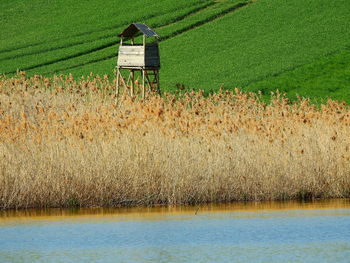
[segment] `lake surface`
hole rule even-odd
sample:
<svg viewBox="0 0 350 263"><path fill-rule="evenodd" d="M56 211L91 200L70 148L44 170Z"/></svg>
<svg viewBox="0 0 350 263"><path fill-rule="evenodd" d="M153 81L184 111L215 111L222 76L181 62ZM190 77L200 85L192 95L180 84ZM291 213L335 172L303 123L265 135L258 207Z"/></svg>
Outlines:
<svg viewBox="0 0 350 263"><path fill-rule="evenodd" d="M213 205L207 206L118 209L79 209L63 210L59 209L41 210L7 211L0 212L0 262L22 262L124 262L128 263L159 262L169 263L176 262L332 262L350 262L350 200L329 200L307 203L289 202L238 203L223 205Z"/></svg>

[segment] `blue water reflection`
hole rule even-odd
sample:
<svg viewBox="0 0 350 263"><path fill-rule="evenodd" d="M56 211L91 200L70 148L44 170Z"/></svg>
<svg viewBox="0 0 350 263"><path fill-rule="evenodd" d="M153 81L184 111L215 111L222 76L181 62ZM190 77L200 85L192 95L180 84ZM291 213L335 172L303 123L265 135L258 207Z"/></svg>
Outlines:
<svg viewBox="0 0 350 263"><path fill-rule="evenodd" d="M32 217L19 220L15 217L0 221L0 262L136 262L162 262L166 263L175 262L323 262L350 262L350 208L337 209L279 210L233 211L212 212L208 211L200 211L196 214L189 211L185 213L162 213L157 221L157 214L144 217L140 214L131 218L120 217L110 214L98 217L72 217L38 218Z"/></svg>

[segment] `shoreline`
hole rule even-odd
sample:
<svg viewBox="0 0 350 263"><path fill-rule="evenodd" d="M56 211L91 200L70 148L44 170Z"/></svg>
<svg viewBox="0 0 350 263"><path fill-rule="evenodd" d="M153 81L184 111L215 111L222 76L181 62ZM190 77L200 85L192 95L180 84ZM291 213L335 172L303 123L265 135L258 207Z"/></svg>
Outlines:
<svg viewBox="0 0 350 263"><path fill-rule="evenodd" d="M33 207L13 209L0 209L0 219L12 218L17 216L24 217L61 216L90 216L102 214L105 215L112 215L116 213L119 215L135 214L144 213L150 214L167 213L194 213L195 215L199 212L203 213L203 212L248 211L266 210L270 211L277 210L295 210L330 209L337 209L350 208L350 197L346 198L330 198L326 199L292 200L244 201L237 201L222 203L208 203L181 205L168 205L136 206L102 207L93 206L89 207L55 207L37 208Z"/></svg>

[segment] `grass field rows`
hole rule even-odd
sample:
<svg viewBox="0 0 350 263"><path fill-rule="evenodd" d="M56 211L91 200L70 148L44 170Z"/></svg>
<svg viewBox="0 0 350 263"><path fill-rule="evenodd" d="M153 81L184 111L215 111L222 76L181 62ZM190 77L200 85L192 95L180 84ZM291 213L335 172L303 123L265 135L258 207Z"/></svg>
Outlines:
<svg viewBox="0 0 350 263"><path fill-rule="evenodd" d="M62 61L70 60L67 62L74 65L74 58L93 53L97 51L109 48L104 57L100 58L102 60L115 55L119 41L116 36L121 30L129 24L126 23L106 28L92 34L85 34L81 36L72 38L67 38L59 41L55 40L38 45L35 48L31 47L27 50L21 49L11 53L7 52L0 56L0 62L3 62L3 69L5 73L16 73L18 68L14 68L14 65L28 65L20 69L28 71L44 67L53 64ZM149 17L143 18L146 22L156 28L161 27L160 34L166 39L176 35L195 26L194 24L203 24L209 19L216 16L225 11L228 7L232 7L232 2L216 3L208 1L203 1L205 2L190 6L183 9L169 10L164 13L150 14ZM48 73L54 73L58 70L53 70ZM187 21L190 16L192 20ZM165 27L171 25L174 27ZM94 57L93 61L97 60ZM8 61L8 66L5 62Z"/></svg>
<svg viewBox="0 0 350 263"><path fill-rule="evenodd" d="M42 9L45 7L45 1L37 0L29 4L24 1L20 4L11 3L15 10L11 10L0 15L5 15L5 21L8 30L2 35L4 42L2 46L4 49L22 48L29 44L30 46L54 41L58 41L73 37L81 37L107 30L116 30L117 25L127 25L132 19L146 19L171 13L178 10L189 8L194 5L200 5L208 1L195 0L191 1L177 1L176 5L169 5L170 1L163 1L157 4L152 3L152 1L135 1L121 4L117 2L107 1L103 3L96 3L86 0L81 1L77 3L67 0L58 1L47 7L47 11ZM24 29L17 27L20 23L22 27L28 27L33 36L31 37L17 35L16 33ZM27 15L27 21L22 20L17 21L17 13L27 12L28 10L32 10ZM148 8L140 10L134 7L144 4ZM40 23L48 18L47 17L51 18L48 23L43 25ZM34 28L38 23L44 28ZM90 21L97 17L101 18L97 21ZM20 45L22 41L27 45ZM51 25L58 23L56 27ZM13 37L11 40L6 37ZM134 12L128 12L129 10L133 10ZM124 16L127 12L129 16ZM28 20L32 23L27 24ZM46 36L42 34L47 32ZM67 29L66 33L63 29Z"/></svg>
<svg viewBox="0 0 350 263"><path fill-rule="evenodd" d="M5 53L4 55L0 55L1 60L5 60L9 58L13 58L36 54L54 50L78 45L105 39L112 38L116 39L116 35L120 32L120 30L127 26L131 22L123 22L123 23L116 25L101 28L97 31L86 32L73 35L67 37L63 39L55 39L42 42L35 44L30 44L26 46L7 51L0 52L0 53ZM166 11L166 13L150 14L149 17L143 18L149 20L152 19L161 19L166 17L168 20L173 21L184 14L190 14L195 11L200 10L208 5L208 3L196 5L189 7L181 8L174 10ZM27 51L22 49L29 49Z"/></svg>
<svg viewBox="0 0 350 263"><path fill-rule="evenodd" d="M261 80L251 83L246 90L253 92L262 92L265 94L269 94L277 89L281 92L286 92L289 98L295 99L297 93L302 94L308 94L309 97L313 98L312 101L317 104L326 102L328 97L341 101L347 101L349 104L350 92L350 46L346 48L327 55L310 63L292 69L273 76L265 77Z"/></svg>

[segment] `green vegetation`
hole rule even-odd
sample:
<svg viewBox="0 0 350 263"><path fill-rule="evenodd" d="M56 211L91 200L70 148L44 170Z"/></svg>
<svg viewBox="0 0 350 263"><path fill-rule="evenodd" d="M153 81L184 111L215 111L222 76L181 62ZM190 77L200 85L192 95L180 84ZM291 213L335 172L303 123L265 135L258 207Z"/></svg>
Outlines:
<svg viewBox="0 0 350 263"><path fill-rule="evenodd" d="M277 89L287 93L292 100L298 95L313 98L316 102L329 97L350 102L349 86L350 54L350 2L346 0L329 1L319 0L296 0L290 1L268 0L198 0L158 1L146 0L124 1L120 0L96 2L89 0L78 1L68 0L58 0L53 3L42 0L3 0L0 4L1 9L0 20L3 27L0 37L0 73L14 74L17 69L26 70L30 75L37 74L51 75L56 74L86 75L91 72L102 75L112 74L116 61L116 53L119 41L116 35L130 23L135 21L149 24L162 36L161 49L162 62L161 85L163 90L172 91L180 86L186 89L202 89L208 92L215 91L222 87L231 89L237 87L249 91L262 90L265 95Z"/></svg>
<svg viewBox="0 0 350 263"><path fill-rule="evenodd" d="M221 85L227 88L241 87L245 90L259 90L258 82L263 81L265 91L272 82L270 91L275 89L286 90L292 85L293 81L286 88L273 81L275 76L320 61L331 59L329 53L344 50L350 45L350 18L350 1L296 0L292 1L260 0L221 18L166 42L162 43L162 59L164 67L162 73L162 88L173 89L179 81L190 89L218 90ZM309 92L314 89L327 90L330 86L337 89L340 81L342 86L350 86L349 78L343 79L336 79L331 77L339 70L339 65L350 64L349 59L341 58L345 51L337 59L343 59L343 63L334 64L328 68L329 82L326 84L321 81L311 87L309 82L304 82L288 94L297 93L303 96L318 96L318 91ZM324 75L321 64L318 68L320 76L319 81ZM320 97L328 96L328 91L321 93ZM343 98L344 93L340 92L337 98ZM297 78L304 78L301 70ZM350 95L345 98L350 103Z"/></svg>
<svg viewBox="0 0 350 263"><path fill-rule="evenodd" d="M249 91L257 92L260 91L264 94L267 95L278 89L278 90L287 94L289 98L295 99L298 94L314 98L314 102L324 102L328 98L332 98L341 101L346 99L349 103L350 93L350 48L349 48L333 53L316 60L316 61L279 74L254 83L249 86Z"/></svg>
<svg viewBox="0 0 350 263"><path fill-rule="evenodd" d="M177 17L207 6L210 1L195 0L189 1L185 0L177 1L175 5L169 0L156 3L150 0L146 1L141 0L129 2L121 1L109 1L97 4L90 1L79 1L61 0L52 5L40 0L32 1L18 1L13 11L4 4L4 10L11 10L2 15L0 20L4 22L6 30L1 36L0 61L1 65L0 72L7 73L13 73L18 69L25 70L31 73L54 73L74 67L79 67L90 62L101 61L113 57L113 62L106 68L98 73L111 72L115 62L117 39L116 35L132 21L152 21L157 20L162 25L175 21ZM25 13L26 19L16 20ZM144 5L148 8L139 8Z"/></svg>

